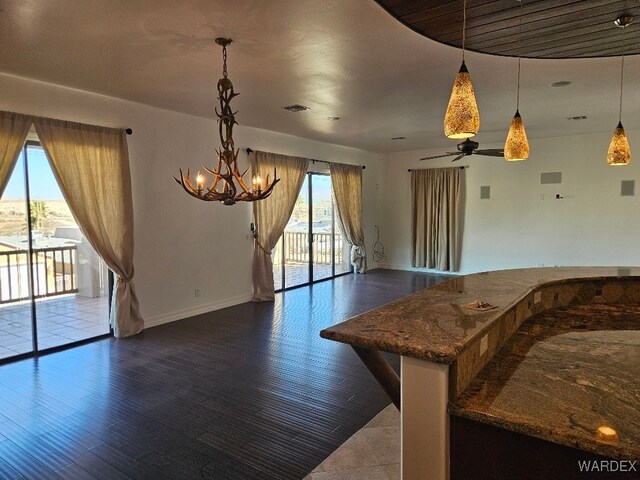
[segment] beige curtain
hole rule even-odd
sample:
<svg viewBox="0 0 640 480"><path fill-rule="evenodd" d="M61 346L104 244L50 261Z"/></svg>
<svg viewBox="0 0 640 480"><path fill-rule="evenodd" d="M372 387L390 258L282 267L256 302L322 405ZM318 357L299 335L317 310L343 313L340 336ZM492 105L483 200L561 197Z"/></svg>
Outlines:
<svg viewBox="0 0 640 480"><path fill-rule="evenodd" d="M254 301L273 301L275 297L274 292L273 264L271 254L278 240L283 233L287 223L292 213L308 168L309 160L301 157L293 157L254 150L254 171L260 174L263 179L268 174L272 175L275 167L280 181L275 187L272 193L267 199L253 203L254 215L256 227L253 262Z"/></svg>
<svg viewBox="0 0 640 480"><path fill-rule="evenodd" d="M131 185L127 144L124 130L106 128L35 117L34 122L37 132L63 194L81 230L92 246L116 276L113 295L110 321L116 337L126 337L140 332L145 327L139 311L138 301L132 280L134 275L133 256L133 217Z"/></svg>
<svg viewBox="0 0 640 480"><path fill-rule="evenodd" d="M32 124L32 118L28 116L12 112L0 111L0 198L4 192L16 162L24 145L27 135Z"/></svg>
<svg viewBox="0 0 640 480"><path fill-rule="evenodd" d="M356 273L366 273L367 264L362 217L362 167L358 166L332 163L330 167L330 171L333 193L339 220L346 238L351 246L351 262Z"/></svg>
<svg viewBox="0 0 640 480"><path fill-rule="evenodd" d="M457 168L415 170L411 172L412 217L411 228L412 232L411 261L413 267L428 268L444 271L455 271L459 269L461 221L460 202L461 194L460 189L462 169Z"/></svg>

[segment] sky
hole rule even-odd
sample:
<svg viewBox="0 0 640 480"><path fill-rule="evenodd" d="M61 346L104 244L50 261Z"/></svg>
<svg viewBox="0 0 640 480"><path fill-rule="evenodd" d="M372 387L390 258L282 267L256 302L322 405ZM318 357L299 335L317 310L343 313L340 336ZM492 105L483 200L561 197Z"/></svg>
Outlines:
<svg viewBox="0 0 640 480"><path fill-rule="evenodd" d="M321 175L313 175L313 195L314 203L318 203L324 200L331 198L331 182L329 176ZM305 203L308 203L308 176L306 176L299 195L303 198ZM274 187L278 189L278 186Z"/></svg>
<svg viewBox="0 0 640 480"><path fill-rule="evenodd" d="M62 194L58 186L43 149L38 146L28 145L28 152L30 195L31 200L63 200ZM1 200L25 199L24 178L24 159L22 154L17 162L7 187ZM331 197L331 185L329 176L313 175L314 204ZM308 202L308 176L305 181L300 194L304 199L305 203Z"/></svg>
<svg viewBox="0 0 640 480"><path fill-rule="evenodd" d="M28 152L30 192L30 196L31 200L63 200L62 194L58 186L43 149L37 146L27 146ZM2 200L19 199L25 198L24 172L24 159L22 153L17 162L9 182L2 196Z"/></svg>

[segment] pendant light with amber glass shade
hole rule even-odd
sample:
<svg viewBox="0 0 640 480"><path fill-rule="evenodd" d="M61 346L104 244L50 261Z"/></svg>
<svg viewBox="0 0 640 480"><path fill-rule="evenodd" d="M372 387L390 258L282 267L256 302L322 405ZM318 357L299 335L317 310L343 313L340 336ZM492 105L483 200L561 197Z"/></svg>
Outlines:
<svg viewBox="0 0 640 480"><path fill-rule="evenodd" d="M444 132L447 137L453 139L461 139L475 136L479 130L479 113L472 83L470 75L465 63L466 8L466 0L464 0L463 7L462 53L462 64L454 82L451 95L446 112L444 120Z"/></svg>
<svg viewBox="0 0 640 480"><path fill-rule="evenodd" d="M523 121L519 112L520 84L521 62L521 40L522 18L522 0L520 0L520 6L518 40L518 62L517 85L517 93L516 112L511 122L504 148L504 158L508 161L517 161L526 160L529 155L529 146L525 128Z"/></svg>
<svg viewBox="0 0 640 480"><path fill-rule="evenodd" d="M624 70L624 56L622 56L621 67L620 94L619 117L619 123L614 131L607 155L607 164L613 166L625 165L629 164L631 157L630 147L621 121L622 113L622 101Z"/></svg>

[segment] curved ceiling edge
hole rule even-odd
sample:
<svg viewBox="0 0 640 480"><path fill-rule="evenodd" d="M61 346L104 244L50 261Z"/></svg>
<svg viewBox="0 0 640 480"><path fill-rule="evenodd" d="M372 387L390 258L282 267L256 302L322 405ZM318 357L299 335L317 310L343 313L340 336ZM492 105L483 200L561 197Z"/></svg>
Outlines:
<svg viewBox="0 0 640 480"><path fill-rule="evenodd" d="M522 13L521 57L526 58L555 59L613 57L623 55L640 55L640 2L607 0L523 0ZM465 46L466 50L500 56L517 57L520 4L518 0L467 0L467 28ZM463 0L374 0L379 6L404 25L427 38L452 47L461 48L463 5ZM625 28L617 27L613 22L622 15L635 17L635 21Z"/></svg>

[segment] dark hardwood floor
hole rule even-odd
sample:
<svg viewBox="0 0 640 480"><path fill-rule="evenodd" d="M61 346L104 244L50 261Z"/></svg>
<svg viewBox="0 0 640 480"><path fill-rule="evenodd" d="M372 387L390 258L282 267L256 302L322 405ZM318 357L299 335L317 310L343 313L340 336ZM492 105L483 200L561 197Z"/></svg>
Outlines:
<svg viewBox="0 0 640 480"><path fill-rule="evenodd" d="M376 269L365 275L350 275L277 295L276 303L248 303L146 330L143 334L124 340L107 339L37 358L0 366L0 479L265 479L301 479L390 402L349 346L321 339L318 332L323 328L448 278L444 276ZM399 359L391 357L396 368Z"/></svg>

